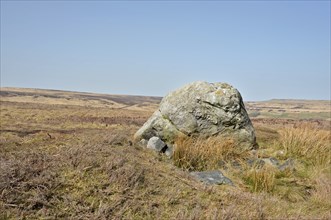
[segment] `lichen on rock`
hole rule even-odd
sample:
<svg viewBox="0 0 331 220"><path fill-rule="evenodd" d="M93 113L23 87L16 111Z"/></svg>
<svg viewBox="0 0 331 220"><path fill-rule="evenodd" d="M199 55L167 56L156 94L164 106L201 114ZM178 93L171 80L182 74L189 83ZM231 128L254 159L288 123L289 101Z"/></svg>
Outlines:
<svg viewBox="0 0 331 220"><path fill-rule="evenodd" d="M162 99L159 108L135 134L135 140L148 139L154 136L160 137L164 141L168 143L173 143L176 138L181 135L188 136L209 136L222 135L229 136L238 141L243 149L253 149L256 145L255 134L254 129L245 108L241 95L238 90L226 83L211 83L200 81L189 84L181 88L170 93Z"/></svg>

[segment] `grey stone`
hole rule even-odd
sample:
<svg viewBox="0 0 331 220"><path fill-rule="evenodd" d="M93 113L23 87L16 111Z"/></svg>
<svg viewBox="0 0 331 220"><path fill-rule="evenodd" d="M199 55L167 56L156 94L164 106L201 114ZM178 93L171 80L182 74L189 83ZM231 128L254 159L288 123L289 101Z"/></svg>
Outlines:
<svg viewBox="0 0 331 220"><path fill-rule="evenodd" d="M172 158L173 154L173 148L171 146L167 146L167 147L164 153L165 153L167 157Z"/></svg>
<svg viewBox="0 0 331 220"><path fill-rule="evenodd" d="M231 164L232 167L236 169L241 169L242 167L240 162L236 161L232 161Z"/></svg>
<svg viewBox="0 0 331 220"><path fill-rule="evenodd" d="M218 171L205 171L201 172L191 172L190 174L197 179L207 184L215 184L220 185L224 184L234 186L233 182L228 178L224 176L222 172Z"/></svg>
<svg viewBox="0 0 331 220"><path fill-rule="evenodd" d="M279 161L275 158L271 157L270 158L266 158L262 159L265 163L273 166L278 166L279 165Z"/></svg>
<svg viewBox="0 0 331 220"><path fill-rule="evenodd" d="M265 164L266 162L262 159L248 159L247 162L248 165L252 167L254 167L258 169L262 168Z"/></svg>
<svg viewBox="0 0 331 220"><path fill-rule="evenodd" d="M147 144L147 148L152 149L158 152L161 152L166 146L166 144L158 137L154 137L150 138Z"/></svg>
<svg viewBox="0 0 331 220"><path fill-rule="evenodd" d="M279 164L281 163L275 158L271 157L270 158L256 159L249 159L247 160L247 164L252 167L253 166L259 169L263 167L267 164L274 167L280 169L278 170L283 171L287 169L293 170L294 168L294 163L295 161L291 158L287 159L283 164Z"/></svg>
<svg viewBox="0 0 331 220"><path fill-rule="evenodd" d="M282 165L278 166L278 168L280 171L284 171L288 169L291 170L295 169L294 168L294 160L291 158L290 158L286 160Z"/></svg>
<svg viewBox="0 0 331 220"><path fill-rule="evenodd" d="M241 162L235 160L233 161L229 161L227 162L223 160L219 160L221 161L218 161L218 167L222 169L223 170L228 170L230 168L236 169L238 170L242 170L242 166Z"/></svg>
<svg viewBox="0 0 331 220"><path fill-rule="evenodd" d="M241 95L237 89L225 83L210 83L199 81L189 84L175 91L171 92L166 96L162 100L159 108L135 134L135 139L148 139L154 136L159 137L167 143L173 143L176 138L180 135L193 136L202 136L206 137L216 135L220 135L229 136L237 140L243 150L256 148L256 143L255 132L244 105Z"/></svg>
<svg viewBox="0 0 331 220"><path fill-rule="evenodd" d="M249 166L253 166L255 163L256 159L247 159L246 161Z"/></svg>

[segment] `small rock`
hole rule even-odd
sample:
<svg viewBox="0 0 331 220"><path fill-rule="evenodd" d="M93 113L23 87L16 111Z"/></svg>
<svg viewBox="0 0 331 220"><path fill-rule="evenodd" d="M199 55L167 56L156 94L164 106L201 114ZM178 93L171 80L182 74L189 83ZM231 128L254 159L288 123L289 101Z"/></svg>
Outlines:
<svg viewBox="0 0 331 220"><path fill-rule="evenodd" d="M259 169L263 167L267 164L274 167L278 167L279 166L279 162L276 158L270 157L271 158L254 159L249 159L247 160L247 164L250 166L254 166Z"/></svg>
<svg viewBox="0 0 331 220"><path fill-rule="evenodd" d="M242 169L241 163L237 161L232 161L232 163L231 164L233 168L238 169Z"/></svg>
<svg viewBox="0 0 331 220"><path fill-rule="evenodd" d="M287 169L293 170L294 168L294 160L290 158L285 161L281 166L280 162L275 158L271 157L270 158L256 159L249 159L247 160L247 164L252 167L253 166L254 166L259 169L263 167L267 164L274 167L280 169L278 170L283 171Z"/></svg>
<svg viewBox="0 0 331 220"><path fill-rule="evenodd" d="M278 166L279 165L279 161L275 158L271 157L270 158L266 158L262 159L265 163L273 166Z"/></svg>
<svg viewBox="0 0 331 220"><path fill-rule="evenodd" d="M165 146L166 148L166 144L158 137L153 136L155 137L150 138L147 144L147 148L152 149L158 152L161 152L164 148Z"/></svg>
<svg viewBox="0 0 331 220"><path fill-rule="evenodd" d="M247 159L247 164L252 167L254 166L255 167L259 169L263 167L264 166L266 162L262 159L249 159L248 161Z"/></svg>
<svg viewBox="0 0 331 220"><path fill-rule="evenodd" d="M165 153L167 157L172 158L173 154L173 148L169 146L167 146L167 147L164 153Z"/></svg>
<svg viewBox="0 0 331 220"><path fill-rule="evenodd" d="M285 154L286 153L282 150L280 150L276 152L276 155L279 156L284 156Z"/></svg>
<svg viewBox="0 0 331 220"><path fill-rule="evenodd" d="M278 166L278 169L281 171L283 171L287 169L292 170L294 169L294 160L291 158L290 158L286 160L283 165Z"/></svg>
<svg viewBox="0 0 331 220"><path fill-rule="evenodd" d="M191 172L190 174L197 179L207 184L215 184L220 185L224 184L234 186L233 182L228 178L224 176L222 172L218 171L206 171L202 172Z"/></svg>

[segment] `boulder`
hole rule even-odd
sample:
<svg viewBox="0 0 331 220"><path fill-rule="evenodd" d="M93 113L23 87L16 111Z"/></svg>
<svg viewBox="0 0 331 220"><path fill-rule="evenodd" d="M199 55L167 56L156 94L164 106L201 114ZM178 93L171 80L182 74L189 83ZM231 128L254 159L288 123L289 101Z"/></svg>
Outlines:
<svg viewBox="0 0 331 220"><path fill-rule="evenodd" d="M148 139L154 136L158 137L167 143L173 143L176 138L181 135L188 136L202 136L206 137L210 136L219 135L229 136L237 140L244 149L253 149L256 145L256 141L254 129L245 108L242 97L238 90L226 83L211 83L199 81L188 84L181 88L170 93L162 99L159 108L135 134L135 140Z"/></svg>

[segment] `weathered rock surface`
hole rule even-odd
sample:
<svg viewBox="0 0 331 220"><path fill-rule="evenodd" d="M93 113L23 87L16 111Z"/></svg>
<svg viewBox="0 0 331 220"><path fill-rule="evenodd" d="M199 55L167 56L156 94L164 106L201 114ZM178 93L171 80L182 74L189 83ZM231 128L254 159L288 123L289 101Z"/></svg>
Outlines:
<svg viewBox="0 0 331 220"><path fill-rule="evenodd" d="M147 148L152 149L158 152L161 152L166 146L166 144L158 137L154 137L150 138L147 144Z"/></svg>
<svg viewBox="0 0 331 220"><path fill-rule="evenodd" d="M166 150L164 151L166 152L164 152L167 157L172 158L173 156L173 147L167 146Z"/></svg>
<svg viewBox="0 0 331 220"><path fill-rule="evenodd" d="M201 136L224 135L230 136L238 141L244 149L252 149L256 145L254 129L246 111L242 98L238 90L231 86L225 83L210 83L200 81L194 82L168 94L161 102L159 108L135 134L135 140L147 139L156 136L160 138L167 143L172 143L176 137L180 135L195 136Z"/></svg>
<svg viewBox="0 0 331 220"><path fill-rule="evenodd" d="M173 154L173 146L169 144L168 145L162 141L159 137L155 137L155 136L151 138L148 141L145 139L140 140L137 144L137 146L150 149L156 151L156 152L165 154L168 158L172 158Z"/></svg>
<svg viewBox="0 0 331 220"><path fill-rule="evenodd" d="M280 171L290 170L294 170L295 168L295 163L294 159L290 158L286 160L282 165L276 158L271 157L269 158L264 158L260 159L260 158L255 159L251 159L247 160L247 164L252 167L255 167L259 169L264 167L266 165L276 168Z"/></svg>
<svg viewBox="0 0 331 220"><path fill-rule="evenodd" d="M222 172L218 171L205 171L203 172L191 172L190 174L197 179L207 184L215 184L220 185L224 184L229 185L234 185L232 181L228 178L224 176Z"/></svg>
<svg viewBox="0 0 331 220"><path fill-rule="evenodd" d="M278 169L281 171L290 170L294 170L295 168L295 163L294 159L290 158L286 160L282 165L278 166Z"/></svg>

